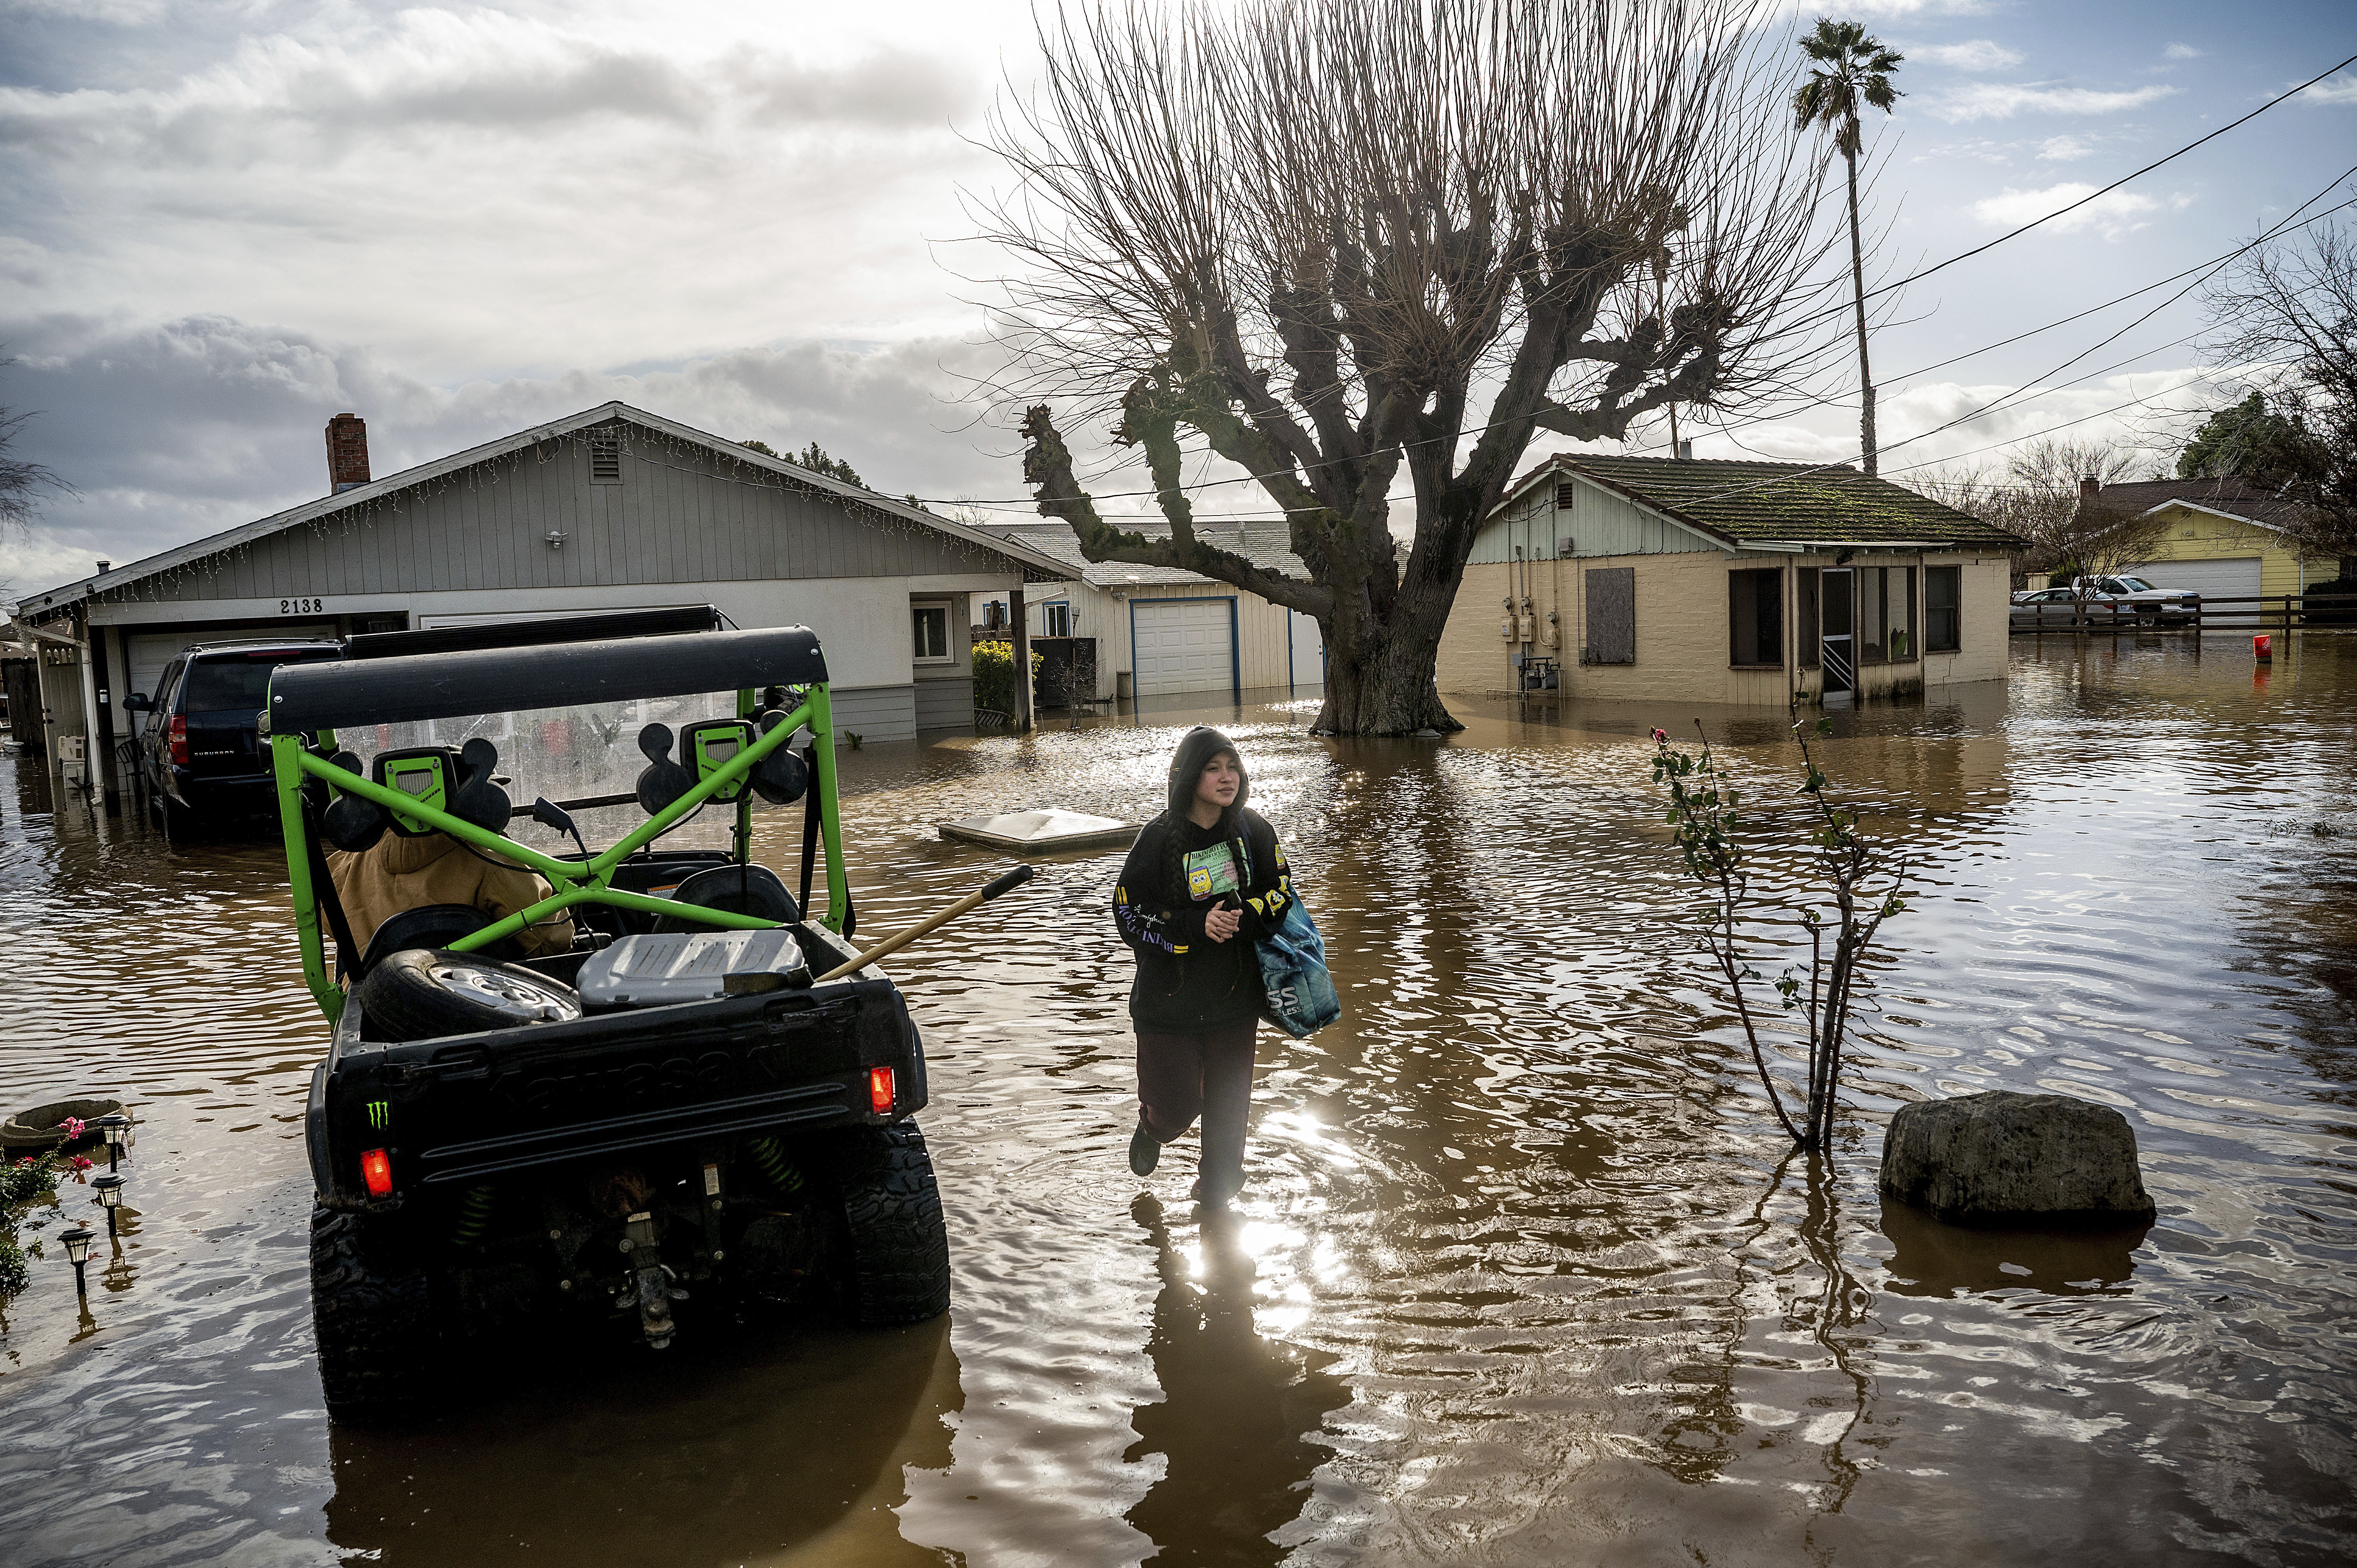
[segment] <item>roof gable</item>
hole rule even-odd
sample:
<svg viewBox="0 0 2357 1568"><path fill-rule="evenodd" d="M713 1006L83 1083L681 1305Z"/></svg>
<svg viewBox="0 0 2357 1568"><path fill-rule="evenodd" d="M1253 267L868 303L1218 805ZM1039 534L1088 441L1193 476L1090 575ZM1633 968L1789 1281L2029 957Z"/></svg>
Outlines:
<svg viewBox="0 0 2357 1568"><path fill-rule="evenodd" d="M1534 485L1568 478L1586 480L1730 548L1775 546L1972 547L2018 548L2022 542L2005 531L1886 479L1861 474L1853 467L1580 455L1555 455L1510 489L1501 507L1528 493Z"/></svg>
<svg viewBox="0 0 2357 1568"><path fill-rule="evenodd" d="M555 441L586 437L591 431L619 424L634 424L672 440L695 445L737 463L777 474L795 486L841 499L853 510L868 510L898 522L913 522L963 542L1006 556L1038 573L1060 574L1063 564L1020 541L1009 541L925 510L770 456L690 426L616 401L565 416L167 550L72 584L22 597L17 611L31 618L53 614L79 601L355 510L381 503L391 495L436 483L464 470Z"/></svg>

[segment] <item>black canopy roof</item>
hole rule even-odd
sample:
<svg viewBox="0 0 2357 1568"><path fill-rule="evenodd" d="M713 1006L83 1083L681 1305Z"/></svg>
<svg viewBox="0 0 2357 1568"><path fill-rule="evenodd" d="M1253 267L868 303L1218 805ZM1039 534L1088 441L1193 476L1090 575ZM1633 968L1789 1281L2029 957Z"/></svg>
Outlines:
<svg viewBox="0 0 2357 1568"><path fill-rule="evenodd" d="M535 646L393 655L279 667L270 687L270 728L278 734L357 724L401 723L487 713L521 711L770 686L816 684L828 679L817 636L805 627L557 641Z"/></svg>

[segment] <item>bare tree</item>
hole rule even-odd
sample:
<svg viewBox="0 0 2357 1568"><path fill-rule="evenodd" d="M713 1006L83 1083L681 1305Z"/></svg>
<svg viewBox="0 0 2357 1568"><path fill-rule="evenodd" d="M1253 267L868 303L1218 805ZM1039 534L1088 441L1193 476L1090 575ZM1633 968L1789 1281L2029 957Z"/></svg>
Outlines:
<svg viewBox="0 0 2357 1568"><path fill-rule="evenodd" d="M1758 30L1753 0L1255 0L1163 11L1135 1L1042 17L1043 90L993 123L991 142L1020 180L1012 195L975 201L985 234L1017 258L1000 319L1010 361L994 392L1024 408L1025 476L1043 513L1071 523L1088 558L1191 569L1317 618L1329 652L1321 730L1371 735L1458 727L1437 694L1434 656L1478 532L1540 430L1583 441L1620 438L1640 416L1674 402L1745 408L1792 389L1828 341L1813 307L1838 281L1816 278L1830 239L1818 221L1826 167L1792 123L1790 77ZM1204 452L1248 476L1282 510L1306 579L1265 568L1199 538L1181 463ZM1115 423L1114 442L1142 452L1169 536L1155 539L1108 523L1082 486L1050 403ZM1393 487L1404 475L1415 508L1404 549L1392 532Z"/></svg>
<svg viewBox="0 0 2357 1568"><path fill-rule="evenodd" d="M2287 537L2313 554L2342 557L2342 575L2357 575L2357 236L2339 222L2255 249L2203 292L2212 328L2203 348L2212 363L2232 368L2229 378L2263 397L2277 417L2248 423L2247 429L2264 437L2225 456L2225 469L2303 504L2302 513L2286 520Z"/></svg>

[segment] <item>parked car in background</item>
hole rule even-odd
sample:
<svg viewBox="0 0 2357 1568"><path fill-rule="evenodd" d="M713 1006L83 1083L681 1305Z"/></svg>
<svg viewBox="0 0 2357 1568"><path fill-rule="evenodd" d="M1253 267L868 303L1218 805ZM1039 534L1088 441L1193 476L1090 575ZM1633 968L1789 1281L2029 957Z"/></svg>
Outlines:
<svg viewBox="0 0 2357 1568"><path fill-rule="evenodd" d="M2099 624L2133 620L2139 625L2188 624L2199 615L2202 596L2193 589L2162 589L2137 576L2106 575L2074 579L2073 585L2012 594L2010 621L2015 626L2055 625L2059 628L2072 624L2083 599L2086 618Z"/></svg>
<svg viewBox="0 0 2357 1568"><path fill-rule="evenodd" d="M268 756L260 745L256 728L273 671L283 665L339 659L342 645L333 641L273 639L190 645L170 661L153 693L134 693L124 703L126 710L145 715L136 738L138 786L151 821L171 839L189 834L200 828L274 810L274 785Z"/></svg>

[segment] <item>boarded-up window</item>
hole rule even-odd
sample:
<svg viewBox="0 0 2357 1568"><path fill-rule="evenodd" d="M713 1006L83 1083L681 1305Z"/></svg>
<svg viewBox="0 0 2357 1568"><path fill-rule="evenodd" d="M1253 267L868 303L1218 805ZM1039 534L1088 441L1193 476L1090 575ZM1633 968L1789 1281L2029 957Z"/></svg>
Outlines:
<svg viewBox="0 0 2357 1568"><path fill-rule="evenodd" d="M1634 616L1634 567L1589 569L1585 574L1587 641L1583 661L1591 664L1632 664L1635 660Z"/></svg>
<svg viewBox="0 0 2357 1568"><path fill-rule="evenodd" d="M1929 652L1953 651L1960 650L1960 567L1955 565L1928 566L1924 570L1924 649Z"/></svg>
<svg viewBox="0 0 2357 1568"><path fill-rule="evenodd" d="M619 440L607 438L593 438L590 443L590 479L593 484L619 484L623 480L621 446Z"/></svg>
<svg viewBox="0 0 2357 1568"><path fill-rule="evenodd" d="M1796 572L1796 653L1798 668L1819 669L1821 622L1819 606L1819 568L1802 568Z"/></svg>
<svg viewBox="0 0 2357 1568"><path fill-rule="evenodd" d="M1730 662L1738 667L1782 666L1781 571L1775 569L1734 571L1729 574Z"/></svg>

